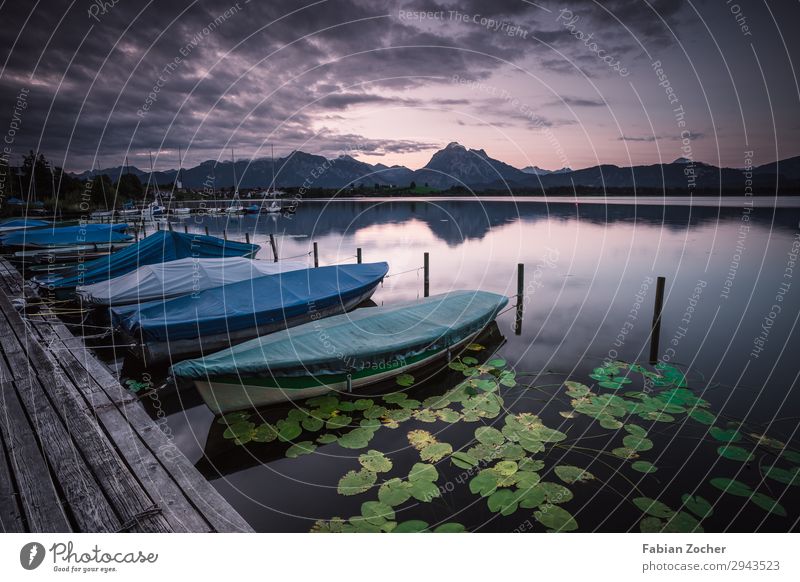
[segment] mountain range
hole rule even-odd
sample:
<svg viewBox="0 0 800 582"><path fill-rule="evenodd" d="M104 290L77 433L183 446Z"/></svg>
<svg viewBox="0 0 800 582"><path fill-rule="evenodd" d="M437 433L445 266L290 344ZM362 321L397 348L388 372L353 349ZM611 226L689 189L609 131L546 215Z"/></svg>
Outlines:
<svg viewBox="0 0 800 582"><path fill-rule="evenodd" d="M680 157L671 163L623 167L607 164L576 170L567 168L551 171L532 166L519 169L488 156L483 149L469 149L454 141L436 152L423 168L415 170L402 166L371 165L346 155L331 159L298 151L273 161L269 159L242 160L235 163L235 174L242 189L267 187L272 184L273 169L277 188L336 189L362 185L367 188L380 187L408 187L411 183L441 190L459 186L478 191L563 188L618 189L670 189L737 190L744 194L745 177L742 169L718 167ZM234 164L229 161L218 162L211 160L180 171L183 186L192 189L233 187L234 182ZM781 186L796 190L800 184L800 156L758 166L753 168L753 187L764 189L774 187L779 176ZM105 174L115 181L124 171L138 175L142 181L147 181L149 173L133 166L119 167L88 171L75 175L82 179ZM158 184L171 184L176 180L178 170L155 171L152 176Z"/></svg>

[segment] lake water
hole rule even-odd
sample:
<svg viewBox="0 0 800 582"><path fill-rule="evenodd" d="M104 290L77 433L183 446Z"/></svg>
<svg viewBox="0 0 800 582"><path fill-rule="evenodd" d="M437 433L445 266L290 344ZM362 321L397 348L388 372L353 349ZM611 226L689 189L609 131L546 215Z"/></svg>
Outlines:
<svg viewBox="0 0 800 582"><path fill-rule="evenodd" d="M191 389L149 405L169 412L166 420L177 444L258 531L309 531L317 521L361 516L364 502L379 500L378 485L394 477L405 478L422 453L409 442L410 431L426 430L433 439L467 451L479 426L504 427L506 414L534 413L543 424L567 436L530 456L542 481L560 484L547 490L547 503L525 508L509 495L494 497L494 508L469 485L480 469L511 473L526 470L517 446L502 450L507 464L498 470L495 457L472 470L456 467L448 455L435 461L441 497L397 503L388 522L426 522L432 529L443 523L457 523L472 531L542 531L566 522L582 531L638 531L673 519L650 506L643 512L641 498L657 500L679 514L677 530L708 510L682 507L683 495L700 496L714 508L701 522L706 531L784 531L796 529L800 510L798 491L798 377L800 283L795 283L800 208L774 208L771 200L752 209L745 200L726 200L726 207L649 204L539 203L507 200L411 201L372 200L302 201L295 216L193 217L185 220L190 231L221 233L242 241L248 231L262 247L259 258L270 259L268 234L275 234L281 257L309 257L312 242L318 242L320 265L355 261L356 248L362 248L364 262L389 261L390 275L372 298L380 306L421 299L423 253L429 252L431 295L458 289L481 289L513 297L517 288L517 263L525 264L524 312L520 330L515 330L515 310L504 312L480 343L487 349L464 354L482 361L503 358L502 369L516 371L515 387L500 386L500 413L447 422L416 409L411 419L378 428L365 448L353 449L322 443L310 454L287 459L288 442L235 444ZM605 361L647 362L657 276L666 277L659 357L685 373L688 388L707 403L706 414L687 415L686 398L673 400L672 420L619 415L609 420L641 425L653 447L644 444L627 459L617 449L630 446L628 431L573 410L576 396L565 393L564 380L582 382L609 405L620 405L606 394L633 402L671 387L644 387L640 374L629 373L633 382L617 390L600 387L589 375ZM359 454L379 450L392 461L391 471L378 472L373 486L356 495L340 495L336 486L349 471L360 471ZM406 393L418 400L447 393L465 379L461 370L447 369L417 381ZM294 406L252 413L254 423L285 419ZM574 484L554 468L573 465L590 473ZM305 432L292 441L314 441L324 432L341 435L348 428ZM346 404L341 412L356 427L364 420ZM137 380L142 371L127 363L122 374ZM723 493L718 479L734 479L736 484ZM375 528L387 522L373 517Z"/></svg>

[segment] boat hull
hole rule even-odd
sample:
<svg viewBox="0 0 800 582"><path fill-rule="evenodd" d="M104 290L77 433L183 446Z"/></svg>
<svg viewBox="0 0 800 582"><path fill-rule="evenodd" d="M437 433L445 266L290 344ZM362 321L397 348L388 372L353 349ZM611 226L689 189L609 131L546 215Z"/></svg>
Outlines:
<svg viewBox="0 0 800 582"><path fill-rule="evenodd" d="M341 375L310 377L306 381L317 385L305 387L290 387L291 381L282 385L281 378L274 378L274 386L250 383L251 378L242 378L240 384L218 380L211 381L195 380L194 384L207 406L217 415L244 409L263 407L311 398L332 392L347 393L360 390L387 380L400 374L412 372L441 360L447 359L454 351L459 351L474 340L480 331L452 346L424 354L416 360L388 369L380 370L360 375L352 374L349 380Z"/></svg>
<svg viewBox="0 0 800 582"><path fill-rule="evenodd" d="M164 341L148 341L144 343L120 330L124 338L134 345L132 352L135 356L150 364L181 360L196 356L213 353L261 336L283 329L297 326L311 321L351 311L372 296L377 286L377 283L364 292L344 301L338 301L330 306L309 311L299 316L285 319L279 322L225 333L193 338Z"/></svg>

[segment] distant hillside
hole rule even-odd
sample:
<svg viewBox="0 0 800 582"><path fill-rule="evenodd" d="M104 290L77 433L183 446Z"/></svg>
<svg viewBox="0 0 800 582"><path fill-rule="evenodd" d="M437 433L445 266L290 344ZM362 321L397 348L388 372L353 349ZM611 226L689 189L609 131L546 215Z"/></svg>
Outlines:
<svg viewBox="0 0 800 582"><path fill-rule="evenodd" d="M565 168L552 171L533 166L520 169L490 157L483 149L469 149L453 141L443 149L436 152L424 167L415 171L402 166L371 165L346 155L331 159L298 151L273 162L269 159L239 160L235 166L240 188L265 188L271 184L274 176L277 188L340 189L362 186L368 188L381 187L408 188L413 182L419 187L442 190L457 187L474 191L519 189L536 190L579 188L629 190L639 189L662 190L724 190L728 193L744 192L744 175L741 169L724 168L680 158L671 163L623 167L608 164L576 170ZM754 167L754 187L764 190L780 185L783 193L794 193L800 186L800 156ZM209 160L181 171L183 186L193 189L233 187L234 181L234 166L232 162ZM105 174L115 181L124 172L135 174L145 183L149 173L133 166L117 167L79 173L79 178ZM173 183L178 169L154 172L153 177L158 184Z"/></svg>

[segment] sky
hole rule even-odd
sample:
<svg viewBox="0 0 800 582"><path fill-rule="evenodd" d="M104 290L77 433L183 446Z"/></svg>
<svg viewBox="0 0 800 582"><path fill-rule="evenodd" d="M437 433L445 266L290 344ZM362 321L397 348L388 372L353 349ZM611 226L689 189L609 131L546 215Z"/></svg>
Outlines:
<svg viewBox="0 0 800 582"><path fill-rule="evenodd" d="M800 65L800 39L793 29L800 20L800 2L636 0L532 2L526 0L400 1L350 0L74 1L0 2L0 131L3 135L3 156L15 163L30 149L42 152L57 165L73 171L130 164L147 170L151 151L156 169L177 168L180 150L184 168L209 160L243 159L286 155L294 149L330 157L347 154L366 162L422 168L435 151L455 141L517 167L580 168L601 164L632 165L669 162L681 156L728 167L742 167L748 157L758 164L800 155L800 87L795 67Z"/></svg>

